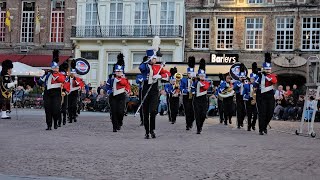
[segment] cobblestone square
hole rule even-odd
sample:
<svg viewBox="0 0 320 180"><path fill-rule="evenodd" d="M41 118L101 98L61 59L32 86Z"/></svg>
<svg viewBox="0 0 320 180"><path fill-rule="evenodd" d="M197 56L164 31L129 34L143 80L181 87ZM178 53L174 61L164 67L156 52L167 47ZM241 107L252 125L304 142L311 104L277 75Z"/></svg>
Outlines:
<svg viewBox="0 0 320 180"><path fill-rule="evenodd" d="M113 134L109 114L103 113L82 112L78 122L66 125L57 130L45 131L46 127L43 110L24 110L18 109L19 120L14 109L11 120L0 120L0 179L16 180L25 179L108 179L157 179L164 180L187 179L287 179L320 179L320 139L293 135L294 131L298 126L298 122L271 121L272 128L267 135L259 136L257 132L249 132L244 129L235 129L235 116L232 125L226 126L219 124L217 117L206 119L202 135L197 135L194 128L190 131L186 131L184 117L179 117L175 125L169 124L167 116L157 116L156 123L157 139L144 140L144 128L139 125L139 118L130 115L124 118L124 127L118 132ZM319 124L315 124L317 133L320 129Z"/></svg>

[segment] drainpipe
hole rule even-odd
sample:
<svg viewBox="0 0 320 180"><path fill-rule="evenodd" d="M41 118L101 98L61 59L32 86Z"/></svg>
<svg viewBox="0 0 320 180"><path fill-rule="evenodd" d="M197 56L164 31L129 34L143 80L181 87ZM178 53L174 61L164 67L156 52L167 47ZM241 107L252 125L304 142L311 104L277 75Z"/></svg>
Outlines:
<svg viewBox="0 0 320 180"><path fill-rule="evenodd" d="M186 12L186 5L184 0L184 8L183 12L184 10L183 14L184 12L183 25L183 34L182 49L182 62L186 61L185 60L185 43L186 39L185 41L186 33L186 17L187 19Z"/></svg>

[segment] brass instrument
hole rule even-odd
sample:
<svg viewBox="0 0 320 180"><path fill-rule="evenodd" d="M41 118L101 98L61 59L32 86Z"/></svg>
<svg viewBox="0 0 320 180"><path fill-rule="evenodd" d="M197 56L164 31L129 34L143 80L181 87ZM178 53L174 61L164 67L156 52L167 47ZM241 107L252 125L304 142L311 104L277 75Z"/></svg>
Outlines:
<svg viewBox="0 0 320 180"><path fill-rule="evenodd" d="M180 73L176 73L175 72L174 77L176 80L174 86L175 90L175 94L172 96L177 97L178 97L180 93L180 84L181 80L183 77L184 76Z"/></svg>
<svg viewBox="0 0 320 180"><path fill-rule="evenodd" d="M190 87L188 87L189 97L189 99L192 99L193 95L191 91L191 88L193 80L190 82ZM188 83L190 80L191 79L188 79Z"/></svg>
<svg viewBox="0 0 320 180"><path fill-rule="evenodd" d="M250 92L250 97L252 97L251 104L252 105L256 105L256 88L251 87Z"/></svg>
<svg viewBox="0 0 320 180"><path fill-rule="evenodd" d="M221 98L225 98L233 96L235 92L233 89L233 88L230 84L229 87L225 89L220 93L219 94L220 99Z"/></svg>

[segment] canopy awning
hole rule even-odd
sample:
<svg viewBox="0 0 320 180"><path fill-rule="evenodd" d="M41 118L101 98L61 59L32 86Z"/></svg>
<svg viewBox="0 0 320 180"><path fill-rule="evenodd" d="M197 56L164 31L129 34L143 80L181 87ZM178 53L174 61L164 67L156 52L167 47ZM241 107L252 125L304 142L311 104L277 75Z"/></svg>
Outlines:
<svg viewBox="0 0 320 180"><path fill-rule="evenodd" d="M52 55L30 55L12 54L0 54L0 62L1 64L4 60L8 59L14 62L20 62L26 64L30 66L37 67L50 67L50 66L52 59ZM70 56L59 56L60 61L59 64L61 64L65 61L69 59Z"/></svg>
<svg viewBox="0 0 320 180"><path fill-rule="evenodd" d="M13 62L12 76L29 76L34 77L34 76L38 77L43 75L45 73L44 70L34 67L18 62ZM0 66L0 70L2 70L2 66Z"/></svg>
<svg viewBox="0 0 320 180"><path fill-rule="evenodd" d="M219 77L218 77L220 73L223 74L229 73L230 68L232 65L219 65L211 63L207 63L206 66L206 75L214 81L219 81ZM179 63L169 62L171 63L167 63L164 68L169 71L171 68L175 67L177 68L177 72L184 74L182 75L187 75L187 70L188 64L185 62L177 62ZM138 67L137 68L130 70L125 73L129 78L132 78L141 73ZM196 64L195 66L195 70L197 73L199 66L199 64ZM248 69L250 75L251 72L251 69Z"/></svg>

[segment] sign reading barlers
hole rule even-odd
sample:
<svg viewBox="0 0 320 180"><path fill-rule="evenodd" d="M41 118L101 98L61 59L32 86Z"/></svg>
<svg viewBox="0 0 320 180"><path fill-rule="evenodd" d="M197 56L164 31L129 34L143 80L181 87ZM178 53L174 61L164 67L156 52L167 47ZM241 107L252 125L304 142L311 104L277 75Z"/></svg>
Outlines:
<svg viewBox="0 0 320 180"><path fill-rule="evenodd" d="M239 61L239 55L237 54L211 54L211 61L212 63L221 64L233 64Z"/></svg>

